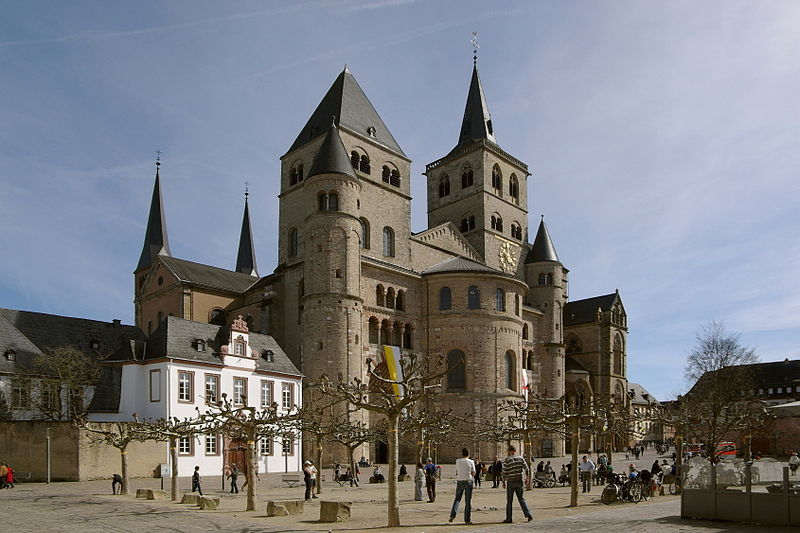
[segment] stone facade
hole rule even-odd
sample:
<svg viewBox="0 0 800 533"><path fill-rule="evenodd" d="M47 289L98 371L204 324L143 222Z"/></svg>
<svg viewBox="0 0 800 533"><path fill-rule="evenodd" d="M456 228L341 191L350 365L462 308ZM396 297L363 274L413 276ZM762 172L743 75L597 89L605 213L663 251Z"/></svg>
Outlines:
<svg viewBox="0 0 800 533"><path fill-rule="evenodd" d="M137 324L145 330L148 323L171 312L195 320L211 320L216 309L228 320L241 313L253 330L272 335L310 382L324 374L364 378L366 357L382 359L382 344L399 346L404 354L464 360L464 368L443 383L440 399L456 412L478 425L497 420L499 402L532 394L555 398L571 392L568 383L582 381L589 394L626 391L626 321L618 293L571 303L568 298L568 269L559 261L542 219L534 244L528 237L528 166L497 145L476 67L473 73L460 141L446 156L426 166L428 229L415 235L411 230L410 163L348 70L342 71L288 152L281 157L278 264L273 273L237 290L231 287L239 282L231 276L226 290L168 276L161 264L169 265L168 251L154 258L150 265L137 271ZM564 439L554 435L536 440L535 455L562 455L566 449ZM478 452L486 458L500 453L500 444L481 444ZM383 446L377 444L363 453L382 463ZM573 335L580 340L569 355L565 336Z"/></svg>

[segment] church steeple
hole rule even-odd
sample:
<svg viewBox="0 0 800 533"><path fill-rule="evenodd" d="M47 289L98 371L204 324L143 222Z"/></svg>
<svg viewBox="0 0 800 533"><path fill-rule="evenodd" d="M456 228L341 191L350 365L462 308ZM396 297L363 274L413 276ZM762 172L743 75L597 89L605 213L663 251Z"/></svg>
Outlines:
<svg viewBox="0 0 800 533"><path fill-rule="evenodd" d="M543 262L547 261L560 263L559 259L542 216L538 230L533 245L526 258L525 263L530 263Z"/></svg>
<svg viewBox="0 0 800 533"><path fill-rule="evenodd" d="M471 142L475 140L486 139L496 144L491 118L483 89L478 72L477 63L475 63L473 68L471 81L459 138L458 146Z"/></svg>
<svg viewBox="0 0 800 533"><path fill-rule="evenodd" d="M171 256L168 243L164 212L160 188L160 161L157 157L156 164L156 174L145 238L143 247L136 270L138 271L151 265L158 255Z"/></svg>
<svg viewBox="0 0 800 533"><path fill-rule="evenodd" d="M245 195L245 201L243 219L237 256L236 271L256 277L258 277L255 252L253 243L252 232L249 214L248 198L249 194L246 188Z"/></svg>

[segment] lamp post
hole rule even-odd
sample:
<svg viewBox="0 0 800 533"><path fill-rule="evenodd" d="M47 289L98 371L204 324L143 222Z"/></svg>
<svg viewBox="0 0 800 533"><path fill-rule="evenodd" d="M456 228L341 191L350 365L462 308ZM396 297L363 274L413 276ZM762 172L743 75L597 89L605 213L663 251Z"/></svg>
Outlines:
<svg viewBox="0 0 800 533"><path fill-rule="evenodd" d="M51 437L50 433L52 428L47 427L46 430L46 483L49 484L51 483Z"/></svg>

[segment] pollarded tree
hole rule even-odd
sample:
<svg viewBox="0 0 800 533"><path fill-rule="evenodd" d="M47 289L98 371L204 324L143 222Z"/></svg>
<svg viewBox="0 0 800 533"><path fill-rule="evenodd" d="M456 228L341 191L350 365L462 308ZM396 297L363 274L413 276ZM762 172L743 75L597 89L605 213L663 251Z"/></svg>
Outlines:
<svg viewBox="0 0 800 533"><path fill-rule="evenodd" d="M417 449L417 461L425 464L425 448L434 447L448 441L457 434L462 425L461 420L456 418L450 409L442 410L431 408L424 408L417 411L408 410L401 418L400 425L406 442L415 445Z"/></svg>
<svg viewBox="0 0 800 533"><path fill-rule="evenodd" d="M386 438L386 430L381 426L371 426L354 418L344 418L338 420L334 425L330 438L331 442L339 443L347 449L348 453L348 462L351 474L355 478L357 470L355 462L355 450L366 443L379 441ZM349 415L356 414L350 410Z"/></svg>
<svg viewBox="0 0 800 533"><path fill-rule="evenodd" d="M198 420L186 418L182 420L176 417L169 419L164 418L146 421L140 425L140 430L142 434L143 440L164 441L169 443L171 469L171 500L178 500L178 451L177 449L178 439L185 437L193 438L198 429ZM135 421L139 422L138 417Z"/></svg>
<svg viewBox="0 0 800 533"><path fill-rule="evenodd" d="M279 412L278 404L274 402L271 406L258 408L245 405L235 405L224 392L221 396L221 401L216 404L209 404L206 411L198 414L197 426L203 433L212 434L224 434L233 438L247 440L247 467L245 472L247 483L247 511L255 511L257 492L255 475L257 460L257 445L260 438L282 434L296 427L297 421L294 413L283 413Z"/></svg>
<svg viewBox="0 0 800 533"><path fill-rule="evenodd" d="M120 457L122 484L121 494L129 495L128 460L128 446L133 442L142 442L150 440L150 429L147 424L135 420L130 422L90 422L83 418L78 418L73 422L78 428L89 432L92 445L104 444L114 447L119 451Z"/></svg>
<svg viewBox="0 0 800 533"><path fill-rule="evenodd" d="M337 429L337 410L341 410L341 400L325 396L318 387L308 386L304 389L303 406L299 408L295 416L298 429L313 442L315 463L317 468L321 468L323 449L325 443L331 440L331 436ZM315 490L316 494L321 494L321 483L317 483Z"/></svg>
<svg viewBox="0 0 800 533"><path fill-rule="evenodd" d="M389 364L397 365L394 378L390 377L389 365L381 365L378 371L372 358L367 358L367 374L369 381L365 382L358 377L346 382L340 374L336 383L332 382L326 375L321 378L322 391L347 402L355 408L377 413L386 418L389 460L388 465L388 527L400 526L399 506L397 490L397 480L400 419L404 411L411 409L418 402L430 396L433 390L441 386L441 381L450 369L444 368L440 361L436 367L424 364L413 354Z"/></svg>

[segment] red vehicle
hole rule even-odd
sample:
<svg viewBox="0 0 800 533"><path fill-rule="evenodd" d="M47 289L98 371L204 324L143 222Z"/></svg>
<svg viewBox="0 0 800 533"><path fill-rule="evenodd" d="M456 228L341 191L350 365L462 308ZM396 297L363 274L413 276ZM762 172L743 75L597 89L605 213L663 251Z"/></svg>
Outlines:
<svg viewBox="0 0 800 533"><path fill-rule="evenodd" d="M715 456L720 459L725 458L735 458L737 455L737 451L736 446L734 442L726 441L722 441L716 446Z"/></svg>

